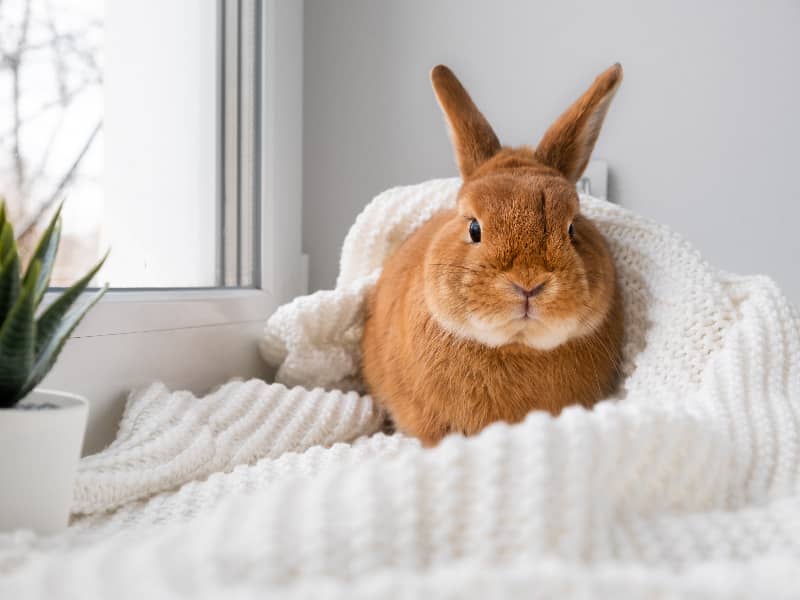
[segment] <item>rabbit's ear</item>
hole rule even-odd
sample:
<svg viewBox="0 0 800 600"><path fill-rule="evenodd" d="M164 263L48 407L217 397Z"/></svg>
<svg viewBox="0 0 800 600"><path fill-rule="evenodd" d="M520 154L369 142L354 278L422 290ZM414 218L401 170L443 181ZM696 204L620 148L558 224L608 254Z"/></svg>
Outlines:
<svg viewBox="0 0 800 600"><path fill-rule="evenodd" d="M458 166L463 178L467 178L483 163L499 151L501 147L498 138L489 123L472 101L469 95L451 70L443 65L438 65L431 72L432 85L438 101L447 119Z"/></svg>
<svg viewBox="0 0 800 600"><path fill-rule="evenodd" d="M576 182L585 169L599 134L610 103L622 79L622 66L617 63L598 76L591 86L573 105L569 107L547 131L535 151L537 159L543 163L560 171L567 179Z"/></svg>

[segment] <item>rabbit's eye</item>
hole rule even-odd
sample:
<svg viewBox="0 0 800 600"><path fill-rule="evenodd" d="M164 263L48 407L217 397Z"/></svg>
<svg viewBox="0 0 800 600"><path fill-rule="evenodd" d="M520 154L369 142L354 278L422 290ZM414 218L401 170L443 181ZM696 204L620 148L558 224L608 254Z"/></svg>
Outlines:
<svg viewBox="0 0 800 600"><path fill-rule="evenodd" d="M568 232L569 236L571 239L574 238L574 227L573 223L570 223L568 228Z"/></svg>
<svg viewBox="0 0 800 600"><path fill-rule="evenodd" d="M481 227L478 221L473 218L470 223L469 228L469 234L472 242L477 243L481 242Z"/></svg>

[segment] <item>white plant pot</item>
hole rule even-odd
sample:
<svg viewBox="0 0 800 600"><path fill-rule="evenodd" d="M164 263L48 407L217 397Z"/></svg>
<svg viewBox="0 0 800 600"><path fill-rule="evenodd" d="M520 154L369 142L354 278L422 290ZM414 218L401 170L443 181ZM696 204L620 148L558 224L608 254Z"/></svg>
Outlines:
<svg viewBox="0 0 800 600"><path fill-rule="evenodd" d="M18 529L30 529L42 534L51 534L64 529L68 523L72 500L74 481L87 422L88 402L82 397L52 390L36 389L15 408L0 409L0 506L0 531L5 532ZM20 405L46 407L42 408L19 408Z"/></svg>

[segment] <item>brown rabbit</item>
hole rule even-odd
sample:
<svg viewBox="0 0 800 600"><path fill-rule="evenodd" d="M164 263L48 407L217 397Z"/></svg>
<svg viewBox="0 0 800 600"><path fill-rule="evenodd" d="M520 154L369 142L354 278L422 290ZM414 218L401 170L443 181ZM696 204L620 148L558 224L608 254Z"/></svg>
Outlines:
<svg viewBox="0 0 800 600"><path fill-rule="evenodd" d="M578 404L589 407L613 391L619 370L623 321L614 265L605 240L593 223L580 213L575 184L587 164L611 100L623 76L618 63L601 74L590 88L550 127L536 149L502 147L492 128L448 67L436 66L431 74L434 91L448 122L463 183L454 209L440 212L414 232L384 264L383 272L369 300L363 341L363 374L369 391L390 413L398 429L432 446L451 431L472 435L494 421L518 422L535 408L557 414L567 405Z"/></svg>

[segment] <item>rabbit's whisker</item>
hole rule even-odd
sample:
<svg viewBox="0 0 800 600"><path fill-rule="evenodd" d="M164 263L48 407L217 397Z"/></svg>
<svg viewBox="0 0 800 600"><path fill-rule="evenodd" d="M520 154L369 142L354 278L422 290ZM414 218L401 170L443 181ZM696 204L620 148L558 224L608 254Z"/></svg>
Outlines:
<svg viewBox="0 0 800 600"><path fill-rule="evenodd" d="M430 263L429 262L430 266L435 266L454 269L459 270L467 271L473 273L480 273L480 270L474 269L460 265L449 264L445 263Z"/></svg>

